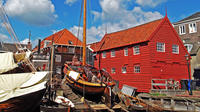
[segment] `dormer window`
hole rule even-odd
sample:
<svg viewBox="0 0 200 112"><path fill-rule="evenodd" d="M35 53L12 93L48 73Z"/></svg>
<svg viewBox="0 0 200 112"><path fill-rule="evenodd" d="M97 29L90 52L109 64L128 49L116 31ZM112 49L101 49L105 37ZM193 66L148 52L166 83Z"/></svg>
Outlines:
<svg viewBox="0 0 200 112"><path fill-rule="evenodd" d="M49 40L45 40L44 43L44 47L48 47L50 45L51 41Z"/></svg>
<svg viewBox="0 0 200 112"><path fill-rule="evenodd" d="M68 43L68 44L73 45L73 42L69 40Z"/></svg>

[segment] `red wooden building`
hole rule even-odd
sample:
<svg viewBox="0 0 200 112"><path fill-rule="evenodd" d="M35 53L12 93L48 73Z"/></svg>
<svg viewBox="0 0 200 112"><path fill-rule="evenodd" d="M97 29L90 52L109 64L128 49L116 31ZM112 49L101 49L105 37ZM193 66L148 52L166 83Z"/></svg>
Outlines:
<svg viewBox="0 0 200 112"><path fill-rule="evenodd" d="M185 56L188 53L182 42L170 22L167 16L164 18L124 30L108 34L105 35L100 42L95 43L90 46L94 51L97 55L95 60L94 65L98 68L104 69L110 73L114 79L119 81L119 87L121 88L123 84L124 84L138 88L138 92L148 92L151 88L151 79L173 79L177 81L184 79L188 79L188 71L187 62Z"/></svg>

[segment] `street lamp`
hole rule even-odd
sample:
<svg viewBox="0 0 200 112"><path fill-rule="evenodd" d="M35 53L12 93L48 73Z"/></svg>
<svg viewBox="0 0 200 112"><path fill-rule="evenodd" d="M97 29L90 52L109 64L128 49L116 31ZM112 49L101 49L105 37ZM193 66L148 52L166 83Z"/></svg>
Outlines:
<svg viewBox="0 0 200 112"><path fill-rule="evenodd" d="M187 53L185 56L187 62L188 72L189 78L188 85L188 89L189 95L192 95L191 80L190 71L190 64L189 66L190 62L189 64L190 59L189 61L189 55Z"/></svg>

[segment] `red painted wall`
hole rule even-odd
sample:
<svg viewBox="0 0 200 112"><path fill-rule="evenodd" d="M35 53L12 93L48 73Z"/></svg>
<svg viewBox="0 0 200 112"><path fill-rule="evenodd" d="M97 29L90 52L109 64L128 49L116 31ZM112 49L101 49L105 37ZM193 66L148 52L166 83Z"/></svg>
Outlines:
<svg viewBox="0 0 200 112"><path fill-rule="evenodd" d="M124 48L126 47L120 48L116 48L115 51L116 56L115 57L111 57L111 50L106 51L106 58L104 58L100 57L100 69L104 68L112 75L113 79L120 81L119 82L119 87L121 88L123 84L129 85L137 88L139 93L140 92L148 92L151 88L151 79L167 79L171 78L179 81L182 79L188 79L188 72L185 57L184 57L187 52L179 38L171 25L171 23L166 19L164 23L161 26L159 30L157 30L150 41L148 42L143 43L139 43L140 47L140 54L138 55L133 55L133 46L135 46L136 45L125 46L128 47L128 56L124 56ZM157 52L156 49L156 43L159 42L165 43L165 52ZM174 44L179 45L179 54L173 54L172 51L172 45ZM134 73L134 65L138 65L139 64L141 69L141 73ZM122 73L120 69L124 66L128 67L127 68L127 73ZM99 55L98 53L97 58L97 59L94 64L97 68L98 66L99 59ZM115 68L117 73L113 74L111 72L111 68Z"/></svg>

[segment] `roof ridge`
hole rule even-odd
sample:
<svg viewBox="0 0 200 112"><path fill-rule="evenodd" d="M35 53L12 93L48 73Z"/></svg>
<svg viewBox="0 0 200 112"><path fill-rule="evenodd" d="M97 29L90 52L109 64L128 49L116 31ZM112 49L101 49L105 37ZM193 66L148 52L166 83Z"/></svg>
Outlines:
<svg viewBox="0 0 200 112"><path fill-rule="evenodd" d="M164 19L164 17L156 20L155 20L142 24L132 27L125 29L120 30L115 32L108 33L105 35L109 35L115 33L124 31L135 28L140 27L144 25L152 23L156 21L158 21L162 19Z"/></svg>
<svg viewBox="0 0 200 112"><path fill-rule="evenodd" d="M198 16L197 17L193 17L193 16L200 14L200 11L196 12L178 21L178 22L181 22L187 20L198 18ZM200 17L200 16L199 17ZM193 17L193 18L192 17Z"/></svg>

